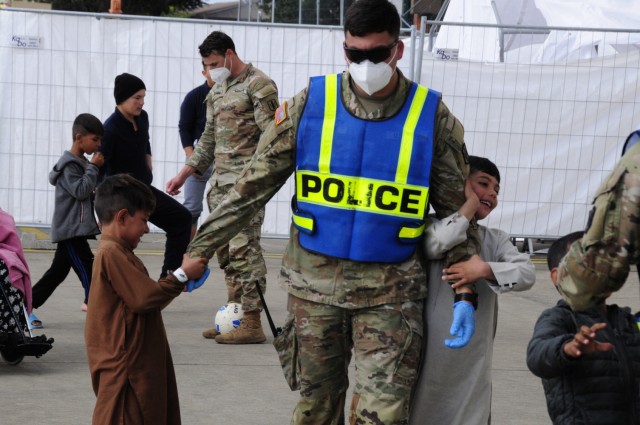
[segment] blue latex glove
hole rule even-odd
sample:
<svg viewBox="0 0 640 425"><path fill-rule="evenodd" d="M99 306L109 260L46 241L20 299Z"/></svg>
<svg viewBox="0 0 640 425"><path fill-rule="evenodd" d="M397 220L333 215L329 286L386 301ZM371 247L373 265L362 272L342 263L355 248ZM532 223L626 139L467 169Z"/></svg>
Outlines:
<svg viewBox="0 0 640 425"><path fill-rule="evenodd" d="M450 348L461 348L465 346L470 342L475 330L475 320L474 307L469 303L465 301L458 301L453 304L453 321L450 330L450 335L457 337L454 339L445 339L445 345Z"/></svg>
<svg viewBox="0 0 640 425"><path fill-rule="evenodd" d="M204 284L205 280L206 280L210 273L210 269L207 267L204 271L201 277L196 280L192 279L188 280L186 284L186 290L187 292L191 292L195 289L197 289Z"/></svg>

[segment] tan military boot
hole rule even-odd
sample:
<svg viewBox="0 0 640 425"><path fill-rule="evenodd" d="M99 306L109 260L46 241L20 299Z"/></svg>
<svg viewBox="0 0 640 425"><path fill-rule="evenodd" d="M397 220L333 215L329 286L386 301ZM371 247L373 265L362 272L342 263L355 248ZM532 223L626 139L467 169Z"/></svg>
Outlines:
<svg viewBox="0 0 640 425"><path fill-rule="evenodd" d="M220 334L215 327L213 327L202 332L203 337L209 339L215 339L216 336L220 335Z"/></svg>
<svg viewBox="0 0 640 425"><path fill-rule="evenodd" d="M226 334L215 336L215 342L223 344L254 344L266 342L266 337L262 329L259 310L252 311L245 312L239 327Z"/></svg>

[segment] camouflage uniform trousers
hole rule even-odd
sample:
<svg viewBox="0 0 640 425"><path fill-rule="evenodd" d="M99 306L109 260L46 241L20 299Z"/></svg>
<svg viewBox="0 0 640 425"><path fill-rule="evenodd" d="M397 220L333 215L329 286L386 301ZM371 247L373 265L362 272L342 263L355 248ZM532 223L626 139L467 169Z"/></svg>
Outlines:
<svg viewBox="0 0 640 425"><path fill-rule="evenodd" d="M264 218L264 208L253 217L248 226L243 229L224 246L216 251L219 266L224 271L228 294L228 302L241 303L244 311L252 311L261 309L261 302L256 287L257 281L264 294L266 290L266 265L264 260L260 243L261 229ZM211 212L218 205L233 185L217 186L212 186L207 195L208 204Z"/></svg>
<svg viewBox="0 0 640 425"><path fill-rule="evenodd" d="M328 425L344 424L345 403L348 386L348 368L353 352L355 356L355 387L350 410L349 424L374 424L379 425L408 424L410 397L417 378L421 352L423 323L422 315L423 305L422 300L355 309L347 309L331 305L316 303L289 295L288 310L294 316L300 366L300 398L293 414L291 424Z"/></svg>

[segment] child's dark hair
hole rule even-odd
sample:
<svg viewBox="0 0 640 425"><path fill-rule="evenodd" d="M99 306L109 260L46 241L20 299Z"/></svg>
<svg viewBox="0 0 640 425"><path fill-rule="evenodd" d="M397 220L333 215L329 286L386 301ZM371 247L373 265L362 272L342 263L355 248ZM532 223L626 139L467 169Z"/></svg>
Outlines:
<svg viewBox="0 0 640 425"><path fill-rule="evenodd" d="M395 5L387 0L357 0L347 10L345 14L344 29L345 36L347 32L354 36L360 37L375 33L388 32L393 38L398 38L400 31L400 17L397 9Z"/></svg>
<svg viewBox="0 0 640 425"><path fill-rule="evenodd" d="M561 237L553 242L548 251L547 256L547 263L549 270L557 267L562 259L567 253L571 245L576 241L582 238L584 234L584 231L576 231Z"/></svg>
<svg viewBox="0 0 640 425"><path fill-rule="evenodd" d="M97 118L93 115L88 113L82 113L77 116L74 121L72 127L72 136L74 140L77 134L84 136L91 134L96 135L102 137L104 133L104 128L102 122Z"/></svg>
<svg viewBox="0 0 640 425"><path fill-rule="evenodd" d="M99 221L104 224L111 223L117 212L125 208L131 216L137 212L142 211L152 213L156 205L155 197L148 186L131 176L126 174L117 174L108 177L97 187L94 207Z"/></svg>
<svg viewBox="0 0 640 425"><path fill-rule="evenodd" d="M483 172L493 177L500 183L500 173L497 167L493 162L488 159L483 157L473 156L469 156L470 175L478 171Z"/></svg>
<svg viewBox="0 0 640 425"><path fill-rule="evenodd" d="M227 49L231 49L235 54L235 46L233 40L226 34L222 32L218 31L214 31L206 37L204 41L198 47L201 57L206 57L212 54L224 55Z"/></svg>

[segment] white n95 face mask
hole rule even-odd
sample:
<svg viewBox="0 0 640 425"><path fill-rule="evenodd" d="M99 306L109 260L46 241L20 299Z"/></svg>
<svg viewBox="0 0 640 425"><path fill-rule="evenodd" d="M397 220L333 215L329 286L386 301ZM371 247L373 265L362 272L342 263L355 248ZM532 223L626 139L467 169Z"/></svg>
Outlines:
<svg viewBox="0 0 640 425"><path fill-rule="evenodd" d="M223 67L216 68L209 70L209 74L213 81L217 84L221 84L228 79L231 74L230 70L226 68L226 55L223 66Z"/></svg>
<svg viewBox="0 0 640 425"><path fill-rule="evenodd" d="M389 64L385 62L374 63L368 60L365 60L359 63L351 62L349 64L349 72L354 81L363 91L369 95L375 93L385 87L391 79L394 71Z"/></svg>

